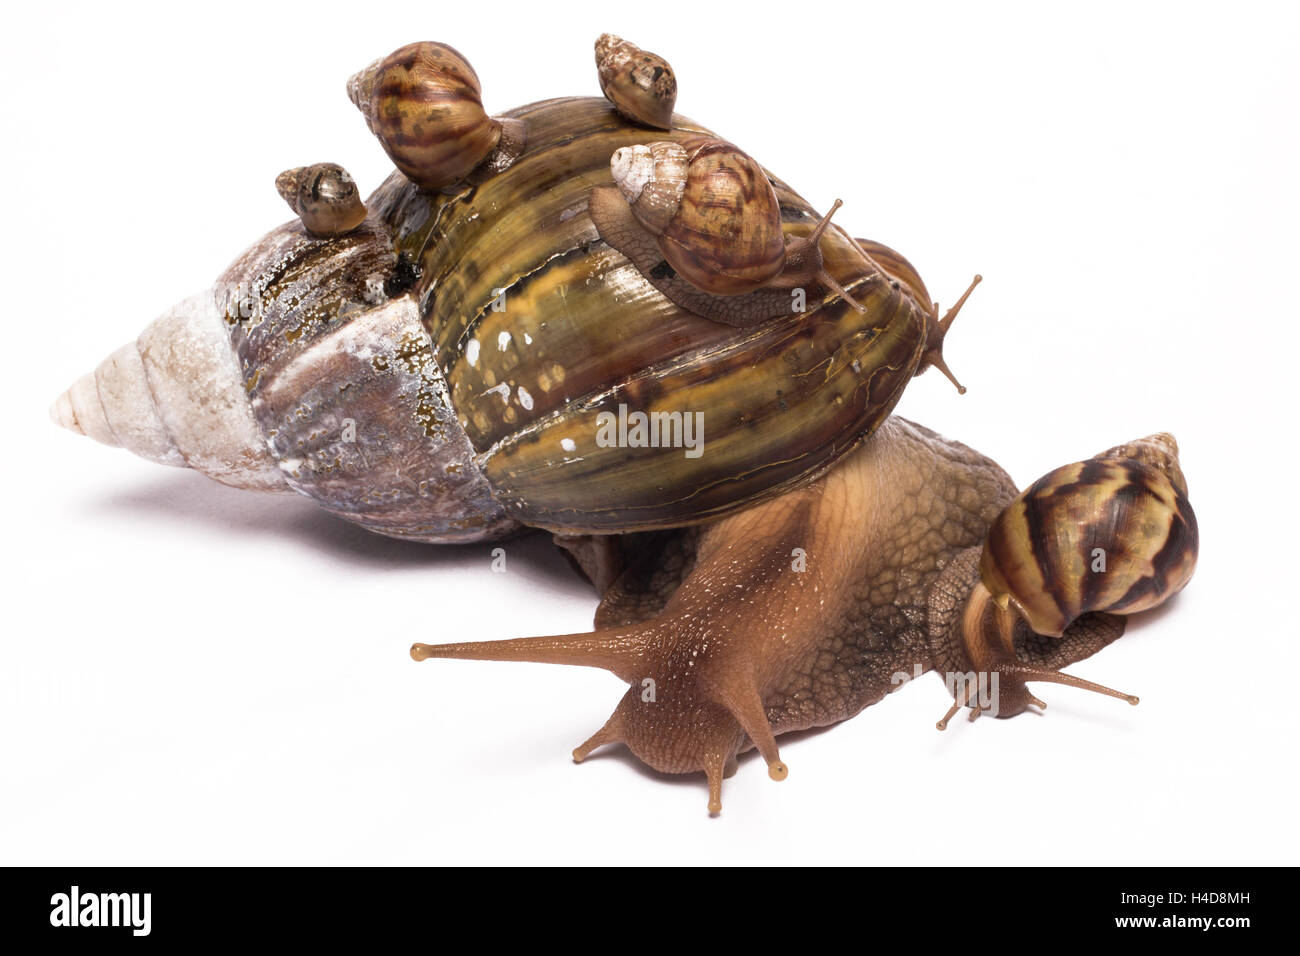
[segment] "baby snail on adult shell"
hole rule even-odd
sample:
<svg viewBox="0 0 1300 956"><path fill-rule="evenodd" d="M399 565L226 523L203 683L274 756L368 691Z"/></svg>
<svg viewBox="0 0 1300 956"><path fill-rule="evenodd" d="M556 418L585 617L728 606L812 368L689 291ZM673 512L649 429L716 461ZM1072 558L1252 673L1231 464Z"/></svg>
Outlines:
<svg viewBox="0 0 1300 956"><path fill-rule="evenodd" d="M653 128L670 129L677 95L677 84L674 72L666 60L612 34L603 34L596 40L595 53L600 85L605 96L621 114L631 120Z"/></svg>
<svg viewBox="0 0 1300 956"><path fill-rule="evenodd" d="M420 42L406 45L352 77L347 84L348 94L399 170L424 189L436 190L448 187L474 174L487 175L505 168L524 150L525 125L517 119L493 119L483 109L479 79L469 62L451 46L435 42Z"/></svg>
<svg viewBox="0 0 1300 956"><path fill-rule="evenodd" d="M331 163L286 171L276 185L298 217L268 232L234 260L210 289L171 308L56 399L51 416L64 427L164 464L192 468L236 488L306 495L331 513L382 535L434 544L508 541L525 529L546 530L601 596L592 633L411 646L412 657L535 661L605 667L628 685L612 716L573 756L618 743L661 772L705 774L712 813L741 753L756 748L774 779L787 776L775 737L844 720L896 689L898 673L991 671L1005 680L999 714L1025 708L1025 680L1074 680L1058 673L1119 637L1127 614L1165 598L1186 583L1195 555L1195 526L1171 439L1156 436L1049 475L1022 495L993 460L891 413L911 379L932 366L952 378L943 359L944 338L970 290L943 316L912 263L882 242L853 238L745 152L671 109L667 65L610 36L601 38L600 82L606 96L551 98L487 117L473 68L445 43L407 45L353 77L347 90L397 168L362 204L350 177ZM390 625L400 643L448 638L422 619ZM958 688L952 698L991 713L994 703Z"/></svg>
<svg viewBox="0 0 1300 956"><path fill-rule="evenodd" d="M859 311L866 311L825 270L818 244L840 204L838 200L808 236L785 239L778 197L761 166L738 148L720 139L701 137L683 142L662 142L619 148L611 157L612 176L637 222L654 236L667 264L698 289L716 295L740 295L765 287L793 289L817 279Z"/></svg>
<svg viewBox="0 0 1300 956"><path fill-rule="evenodd" d="M281 196L299 216L307 232L316 237L325 238L343 235L359 227L365 221L366 211L355 182L345 169L333 163L322 163L311 166L291 169L280 174L276 181L276 187Z"/></svg>

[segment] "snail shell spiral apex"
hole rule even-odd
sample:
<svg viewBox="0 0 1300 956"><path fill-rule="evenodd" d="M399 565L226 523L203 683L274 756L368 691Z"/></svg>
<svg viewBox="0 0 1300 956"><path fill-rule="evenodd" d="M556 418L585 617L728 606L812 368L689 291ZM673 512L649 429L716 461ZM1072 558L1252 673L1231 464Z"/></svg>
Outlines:
<svg viewBox="0 0 1300 956"><path fill-rule="evenodd" d="M678 84L672 69L665 59L609 33L600 35L595 44L595 53L601 90L618 112L633 121L652 128L671 129Z"/></svg>
<svg viewBox="0 0 1300 956"><path fill-rule="evenodd" d="M686 150L677 143L661 142L648 145L638 145L617 149L611 159L611 171L615 181L638 221L655 236L662 235L678 210L687 183L688 159Z"/></svg>

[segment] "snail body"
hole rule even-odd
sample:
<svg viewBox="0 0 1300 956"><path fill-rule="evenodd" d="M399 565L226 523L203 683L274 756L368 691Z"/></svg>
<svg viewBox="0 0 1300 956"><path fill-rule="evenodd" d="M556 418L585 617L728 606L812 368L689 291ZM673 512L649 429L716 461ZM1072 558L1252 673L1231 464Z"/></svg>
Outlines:
<svg viewBox="0 0 1300 956"><path fill-rule="evenodd" d="M1027 682L1044 681L1135 699L1061 671L1122 636L1126 617L1087 611L1066 625L1061 637L1036 636L1011 608L1001 608L980 580L979 556L1001 514L1017 506L1016 486L995 461L894 415L843 462L814 483L726 519L662 536L629 535L602 549L588 541L566 542L590 579L603 589L592 633L412 647L413 658L528 661L598 667L615 673L629 685L610 719L572 754L579 763L602 746L621 745L661 773L703 772L709 784L709 812L721 810L721 787L742 752L756 748L774 780L789 775L776 743L779 735L845 720L925 673L934 671L960 696L941 725L961 706L1007 718L1041 702L1028 693ZM1090 489L1059 486L1058 495L1088 499ZM1058 521L1051 526L1065 534L1071 527ZM718 601L731 592L744 598Z"/></svg>

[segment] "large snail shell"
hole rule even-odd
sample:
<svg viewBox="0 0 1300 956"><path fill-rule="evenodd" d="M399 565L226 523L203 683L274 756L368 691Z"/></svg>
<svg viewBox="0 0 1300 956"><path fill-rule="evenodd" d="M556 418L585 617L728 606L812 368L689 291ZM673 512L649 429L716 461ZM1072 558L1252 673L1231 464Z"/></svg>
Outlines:
<svg viewBox="0 0 1300 956"><path fill-rule="evenodd" d="M484 112L478 78L468 60L447 44L427 41L406 45L382 60L376 61L348 82L348 93L395 164L408 178L427 189L439 189L465 178L495 149L501 136L501 125Z"/></svg>
<svg viewBox="0 0 1300 956"><path fill-rule="evenodd" d="M611 171L624 196L637 196L632 212L657 238L667 264L697 288L716 295L736 295L751 292L771 281L783 268L786 253L779 204L773 188L760 164L731 144L714 138L697 138L683 144L653 143L642 152L618 150L611 159ZM682 160L686 163L685 185L679 185ZM670 214L669 197L680 196Z"/></svg>
<svg viewBox="0 0 1300 956"><path fill-rule="evenodd" d="M592 185L608 175L611 152L645 136L596 97L546 101L510 112L529 129L524 158L471 189L432 193L396 172L366 201L371 213L358 229L324 243L307 236L296 219L263 237L224 272L203 338L179 328L142 338L138 362L128 351L123 372L104 371L77 386L55 406L56 419L159 460L195 465L232 483L293 489L318 501L331 512L383 534L429 541L475 541L507 533L522 525L581 533L610 533L687 525L721 516L796 487L829 468L890 414L920 359L925 324L912 299L884 277L863 279L853 290L871 310L865 316L838 299L814 304L801 323L766 323L744 334L682 307L660 293L635 263L601 241L588 211ZM603 441L602 418L653 416L679 436L690 423L700 444ZM805 234L816 213L798 194L777 180L781 226L793 236ZM863 259L855 243L833 231L821 241L829 270L848 275ZM706 132L696 128L663 135L684 145Z"/></svg>
<svg viewBox="0 0 1300 956"><path fill-rule="evenodd" d="M670 129L678 89L674 73L666 60L612 34L602 34L595 43L595 55L602 92L618 111L631 120L653 128Z"/></svg>
<svg viewBox="0 0 1300 956"><path fill-rule="evenodd" d="M1012 603L1035 633L1059 637L1071 621L1090 610L1124 614L1150 609L1184 588L1195 568L1198 542L1197 520L1188 500L1173 436L1161 433L1112 449L1094 458L1054 470L1033 483L997 517L988 534L980 562L981 579L995 598Z"/></svg>

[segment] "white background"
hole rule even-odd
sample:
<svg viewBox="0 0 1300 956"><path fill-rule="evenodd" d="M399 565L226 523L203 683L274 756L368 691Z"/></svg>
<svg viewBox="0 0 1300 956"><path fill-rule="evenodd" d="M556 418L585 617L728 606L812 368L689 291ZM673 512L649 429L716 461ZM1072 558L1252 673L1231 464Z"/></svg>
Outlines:
<svg viewBox="0 0 1300 956"><path fill-rule="evenodd" d="M697 4L653 16L641 4L208 4L206 10L54 4L7 9L0 41L4 292L3 643L0 647L0 863L77 864L203 863L800 862L965 864L1295 863L1297 660L1294 455L1299 43L1292 5L1047 5L749 3ZM54 396L171 303L206 286L242 248L290 215L272 186L280 169L326 159L344 164L369 191L388 173L388 161L343 93L348 74L409 40L447 40L476 65L489 111L563 94L599 94L590 46L607 29L667 56L680 78L679 110L740 144L822 209L841 196L840 224L903 250L946 305L978 270L986 278L950 337L948 359L971 391L961 398L935 373L913 382L898 411L997 458L1020 483L1121 441L1164 428L1178 436L1203 537L1199 570L1185 593L1075 672L1141 695L1140 707L1042 684L1047 714L933 729L949 698L930 675L845 724L782 742L791 777L777 785L751 756L725 785L723 815L709 819L703 776L662 778L619 750L574 767L568 751L604 721L624 688L604 671L510 664L410 661L409 644L589 629L596 598L543 541L509 545L508 574L491 573L488 546L441 550L368 536L295 497L262 497L144 462L54 428L45 413Z"/></svg>

